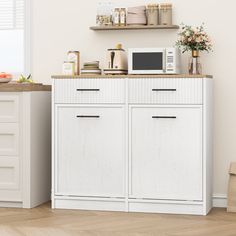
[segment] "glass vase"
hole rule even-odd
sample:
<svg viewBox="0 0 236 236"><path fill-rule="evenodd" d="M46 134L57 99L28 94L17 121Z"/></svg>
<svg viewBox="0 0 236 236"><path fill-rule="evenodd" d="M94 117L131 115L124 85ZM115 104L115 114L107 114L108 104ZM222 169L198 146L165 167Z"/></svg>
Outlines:
<svg viewBox="0 0 236 236"><path fill-rule="evenodd" d="M194 50L193 49L192 54L189 60L189 64L188 68L189 70L189 74L194 74L192 75L196 74L197 75L202 74L202 67L199 54L199 51Z"/></svg>

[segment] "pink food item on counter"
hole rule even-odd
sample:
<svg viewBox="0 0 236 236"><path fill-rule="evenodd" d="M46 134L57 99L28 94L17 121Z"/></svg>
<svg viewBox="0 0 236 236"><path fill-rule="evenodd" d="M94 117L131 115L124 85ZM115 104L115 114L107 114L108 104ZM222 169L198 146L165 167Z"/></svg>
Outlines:
<svg viewBox="0 0 236 236"><path fill-rule="evenodd" d="M12 75L4 72L1 72L0 75L0 79L11 79L12 77Z"/></svg>

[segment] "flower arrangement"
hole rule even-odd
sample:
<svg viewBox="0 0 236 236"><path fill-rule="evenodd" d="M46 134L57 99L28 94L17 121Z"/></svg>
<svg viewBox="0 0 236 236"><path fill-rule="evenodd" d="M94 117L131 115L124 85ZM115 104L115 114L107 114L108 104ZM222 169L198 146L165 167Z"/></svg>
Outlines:
<svg viewBox="0 0 236 236"><path fill-rule="evenodd" d="M207 33L205 32L204 28L204 24L198 27L194 27L187 25L185 25L183 24L181 31L178 35L179 35L179 39L177 40L176 45L178 47L182 50L183 53L187 51L206 51L208 52L212 51L212 45L211 40Z"/></svg>

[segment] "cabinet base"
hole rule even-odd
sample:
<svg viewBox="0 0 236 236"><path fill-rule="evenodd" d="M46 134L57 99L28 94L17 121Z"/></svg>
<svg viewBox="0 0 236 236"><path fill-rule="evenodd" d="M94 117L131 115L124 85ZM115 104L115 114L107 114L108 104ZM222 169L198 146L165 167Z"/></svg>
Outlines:
<svg viewBox="0 0 236 236"><path fill-rule="evenodd" d="M0 208L23 208L23 203L21 202L10 202L0 201Z"/></svg>
<svg viewBox="0 0 236 236"><path fill-rule="evenodd" d="M77 199L75 198L68 199L66 198L58 198L60 199L55 199L53 202L52 207L58 209L69 209L88 210L108 211L125 211L125 205L126 207L125 200L123 199L119 200L105 199L100 198L102 199L82 198Z"/></svg>
<svg viewBox="0 0 236 236"><path fill-rule="evenodd" d="M139 201L141 202L130 202L128 203L129 207L129 212L137 212L154 213L158 213L175 214L179 214L198 215L205 215L208 213L204 213L203 205L202 204L180 203L167 203L159 202L161 203L155 202L145 202Z"/></svg>
<svg viewBox="0 0 236 236"><path fill-rule="evenodd" d="M129 199L128 202L124 199L95 198L65 197L59 196L61 197L55 197L53 201L52 207L56 209L71 209L86 210L109 211L117 211L132 212L155 213L178 214L201 215L207 215L210 209L206 210L204 206L203 202L176 201L151 200L145 200Z"/></svg>

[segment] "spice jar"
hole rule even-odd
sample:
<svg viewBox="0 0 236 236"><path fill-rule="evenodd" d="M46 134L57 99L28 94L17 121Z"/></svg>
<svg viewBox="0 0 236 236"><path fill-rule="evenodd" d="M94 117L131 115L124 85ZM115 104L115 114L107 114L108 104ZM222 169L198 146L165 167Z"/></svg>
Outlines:
<svg viewBox="0 0 236 236"><path fill-rule="evenodd" d="M119 8L115 8L114 10L113 17L113 25L118 26L120 25L120 9Z"/></svg>
<svg viewBox="0 0 236 236"><path fill-rule="evenodd" d="M120 8L120 26L125 26L126 24L126 8Z"/></svg>
<svg viewBox="0 0 236 236"><path fill-rule="evenodd" d="M163 25L172 25L172 4L166 3L168 4L160 4L160 24Z"/></svg>
<svg viewBox="0 0 236 236"><path fill-rule="evenodd" d="M147 24L150 25L158 25L159 21L159 5L157 4L151 4L147 5L146 13L147 17Z"/></svg>

